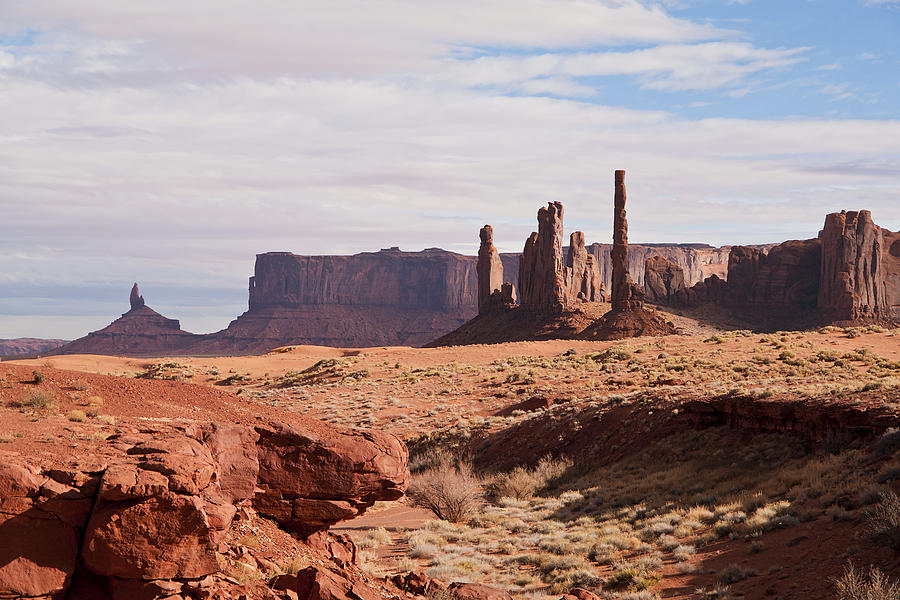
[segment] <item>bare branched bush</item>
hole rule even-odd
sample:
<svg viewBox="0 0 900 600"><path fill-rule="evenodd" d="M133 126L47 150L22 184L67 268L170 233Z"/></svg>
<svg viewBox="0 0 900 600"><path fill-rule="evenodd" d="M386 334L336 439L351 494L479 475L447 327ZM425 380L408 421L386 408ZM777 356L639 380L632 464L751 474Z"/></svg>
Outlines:
<svg viewBox="0 0 900 600"><path fill-rule="evenodd" d="M466 521L472 517L481 504L483 493L481 480L473 471L470 463L444 461L437 466L417 474L412 477L408 493L414 504L429 510L438 518L456 523Z"/></svg>
<svg viewBox="0 0 900 600"><path fill-rule="evenodd" d="M871 567L867 573L857 569L848 564L842 577L836 581L837 595L838 600L892 600L900 598L900 584L892 580L877 568Z"/></svg>
<svg viewBox="0 0 900 600"><path fill-rule="evenodd" d="M865 531L878 543L890 547L896 551L900 551L900 497L892 491L886 491L881 496L880 500L870 509L866 513Z"/></svg>

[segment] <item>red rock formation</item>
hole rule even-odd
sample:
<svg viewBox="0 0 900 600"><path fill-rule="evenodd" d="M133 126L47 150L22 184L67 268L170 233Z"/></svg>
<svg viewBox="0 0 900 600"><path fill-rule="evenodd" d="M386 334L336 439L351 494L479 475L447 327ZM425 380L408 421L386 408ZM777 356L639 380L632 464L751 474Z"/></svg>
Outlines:
<svg viewBox="0 0 900 600"><path fill-rule="evenodd" d="M562 244L563 226L563 205L558 202L550 202L547 207L539 209L537 216L538 220L538 232L532 233L525 243L519 267L519 295L521 307L536 314L559 314L569 308L570 300L566 283Z"/></svg>
<svg viewBox="0 0 900 600"><path fill-rule="evenodd" d="M414 252L391 250L347 256L302 256L280 252L257 255L255 275L251 278L249 310L232 322L227 329L203 338L192 345L190 352L200 354L241 354L266 352L275 347L293 344L307 344L346 347L362 347L396 345L421 345L443 332L453 330L477 313L477 279L475 258L437 249Z"/></svg>
<svg viewBox="0 0 900 600"><path fill-rule="evenodd" d="M116 435L78 458L77 469L29 465L53 458L28 458L10 453L0 455L0 598L61 598L72 582L78 562L98 589L107 589L111 599L210 597L208 576L220 571L217 552L238 509L264 498L263 507L284 505L290 516L285 523L294 532L320 531L332 522L357 515L377 500L395 499L403 493L407 477L405 446L391 435L379 433L353 434L310 422L309 427L268 425L253 428L225 423L144 426L139 432ZM332 553L336 564L353 562L352 542L349 551ZM332 540L315 539L310 543L328 546ZM93 598L99 595L79 593L78 598ZM378 593L362 597L378 600Z"/></svg>
<svg viewBox="0 0 900 600"><path fill-rule="evenodd" d="M52 350L47 354L92 354L142 356L154 356L181 351L186 353L188 347L203 337L181 330L179 320L166 318L144 304L143 298L139 295L136 283L131 291L130 298L131 309L106 327Z"/></svg>
<svg viewBox="0 0 900 600"><path fill-rule="evenodd" d="M684 301L686 290L683 271L678 265L667 259L658 255L647 259L645 265L644 287L646 300L651 303L665 305L673 305Z"/></svg>
<svg viewBox="0 0 900 600"><path fill-rule="evenodd" d="M566 270L565 275L570 298L582 302L596 302L605 301L605 292L595 257L586 250L584 233L580 231L571 233L566 263Z"/></svg>
<svg viewBox="0 0 900 600"><path fill-rule="evenodd" d="M625 170L616 170L615 177L613 247L611 254L612 262L612 276L611 301L613 310L626 310L640 308L643 301L643 297L634 284L628 271L628 227L626 215L626 209Z"/></svg>
<svg viewBox="0 0 900 600"><path fill-rule="evenodd" d="M613 233L614 245L612 253L613 267L611 299L612 309L580 334L582 339L621 339L646 335L666 335L675 333L675 326L657 315L643 308L644 293L643 288L633 282L628 271L628 228L626 214L625 171L617 170L615 174L614 219L614 228Z"/></svg>
<svg viewBox="0 0 900 600"><path fill-rule="evenodd" d="M503 262L493 243L493 233L491 225L485 225L480 232L481 245L479 249L477 266L478 284L478 302L479 314L484 314L511 309L516 306L516 296L515 289L511 283L503 281Z"/></svg>
<svg viewBox="0 0 900 600"><path fill-rule="evenodd" d="M404 445L391 435L379 432L345 433L330 432L326 435L285 425L258 428L260 469L258 486L260 490L254 498L254 505L260 513L272 518L288 530L305 536L327 528L334 523L360 515L377 500L394 500L402 496L408 477L407 462L408 454Z"/></svg>
<svg viewBox="0 0 900 600"><path fill-rule="evenodd" d="M454 582L448 587L448 591L452 593L457 600L512 600L510 594L503 590L482 584L458 582Z"/></svg>
<svg viewBox="0 0 900 600"><path fill-rule="evenodd" d="M137 309L145 305L144 298L140 295L138 285L137 283L134 283L133 287L130 294L130 302L131 310Z"/></svg>
<svg viewBox="0 0 900 600"><path fill-rule="evenodd" d="M485 225L480 231L480 238L481 242L478 254L477 272L478 280L478 305L479 313L486 312L490 307L490 299L494 291L499 291L503 283L503 265L499 255L493 243L493 231L491 225Z"/></svg>
<svg viewBox="0 0 900 600"><path fill-rule="evenodd" d="M715 303L726 307L756 326L767 328L792 328L810 326L821 322L887 321L896 316L895 306L900 305L900 260L891 254L891 246L898 235L874 225L869 211L845 212L828 214L819 238L788 241L771 247L767 254L757 248L736 246L730 250L727 280L709 278L687 290L685 304ZM900 244L895 251L900 254Z"/></svg>
<svg viewBox="0 0 900 600"><path fill-rule="evenodd" d="M0 339L0 357L6 357L30 355L35 355L51 351L67 343L69 340L53 339L23 338L16 338L14 339Z"/></svg>
<svg viewBox="0 0 900 600"><path fill-rule="evenodd" d="M884 260L885 286L889 306L891 307L894 320L900 321L900 231L896 232L892 232L886 229L882 229L882 233L884 237Z"/></svg>
<svg viewBox="0 0 900 600"><path fill-rule="evenodd" d="M882 229L874 224L868 210L828 214L824 227L819 236L822 245L821 256L821 274L818 295L818 308L824 319L839 321L888 318L890 311L885 284L886 276L883 265L884 238Z"/></svg>

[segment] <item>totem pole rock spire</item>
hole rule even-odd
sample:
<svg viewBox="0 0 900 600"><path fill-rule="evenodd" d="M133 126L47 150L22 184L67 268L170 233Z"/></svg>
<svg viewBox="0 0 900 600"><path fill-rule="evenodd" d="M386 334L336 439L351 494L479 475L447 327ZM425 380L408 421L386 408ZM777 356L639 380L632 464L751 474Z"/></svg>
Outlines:
<svg viewBox="0 0 900 600"><path fill-rule="evenodd" d="M613 248L611 252L612 268L612 291L611 298L613 310L625 310L641 308L643 304L643 290L634 284L628 270L628 226L626 214L625 170L616 170L615 177Z"/></svg>

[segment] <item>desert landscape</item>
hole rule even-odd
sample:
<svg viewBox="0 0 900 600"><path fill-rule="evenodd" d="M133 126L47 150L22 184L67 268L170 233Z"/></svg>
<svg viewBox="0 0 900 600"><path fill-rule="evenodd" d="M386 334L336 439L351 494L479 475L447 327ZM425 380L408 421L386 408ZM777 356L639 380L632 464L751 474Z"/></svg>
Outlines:
<svg viewBox="0 0 900 600"><path fill-rule="evenodd" d="M0 366L2 500L0 598L230 598L323 600L560 598L567 600L682 598L890 598L897 593L900 463L900 327L894 319L897 297L887 274L898 272L891 232L875 225L867 211L832 213L819 236L804 243L799 262L777 259L794 241L768 249L732 247L726 271L687 288L681 267L659 255L647 258L643 286L629 275L625 171L615 171L611 288L608 293L581 232L574 232L564 259L561 202L538 210L538 230L526 241L515 286L507 281L490 225L482 228L476 266L478 315L426 346L336 347L286 344L257 355L137 357L165 347L188 348L178 324L147 307L136 283L130 294L131 310L102 331L74 341L52 356L5 361ZM772 331L765 328L787 312L810 327ZM724 326L721 319L749 319L757 330ZM75 353L94 344L124 352Z"/></svg>
<svg viewBox="0 0 900 600"><path fill-rule="evenodd" d="M759 0L379 0L89 2L85 0L0 1L0 204L0 600L900 600L900 114L900 0L776 3Z"/></svg>

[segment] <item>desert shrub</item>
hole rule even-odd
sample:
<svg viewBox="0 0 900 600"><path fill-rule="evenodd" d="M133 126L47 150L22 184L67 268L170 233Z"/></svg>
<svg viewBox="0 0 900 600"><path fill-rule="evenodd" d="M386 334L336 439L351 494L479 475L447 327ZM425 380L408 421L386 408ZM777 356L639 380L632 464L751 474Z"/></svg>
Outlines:
<svg viewBox="0 0 900 600"><path fill-rule="evenodd" d="M900 584L892 580L877 568L870 567L868 574L856 569L851 565L847 565L843 575L835 582L838 600L886 600L900 598Z"/></svg>
<svg viewBox="0 0 900 600"><path fill-rule="evenodd" d="M530 498L543 489L555 483L572 464L568 459L555 459L548 455L541 458L537 465L532 469L526 469L522 467L517 467L507 474L499 475L486 485L486 490L491 497L498 498L514 498L518 500Z"/></svg>
<svg viewBox="0 0 900 600"><path fill-rule="evenodd" d="M23 396L20 403L22 406L34 412L56 412L57 404L53 392L49 390L39 389L33 389L26 392Z"/></svg>
<svg viewBox="0 0 900 600"><path fill-rule="evenodd" d="M465 521L472 517L481 504L483 490L480 479L475 475L470 464L462 461L454 463L445 461L437 466L422 472L412 477L408 493L414 504L429 510L440 519L456 523Z"/></svg>
<svg viewBox="0 0 900 600"><path fill-rule="evenodd" d="M80 410L71 410L66 415L68 420L74 422L84 422L87 418L86 414Z"/></svg>
<svg viewBox="0 0 900 600"><path fill-rule="evenodd" d="M718 575L718 579L720 583L728 585L756 575L757 571L751 568L743 568L736 564L731 564L722 570Z"/></svg>
<svg viewBox="0 0 900 600"><path fill-rule="evenodd" d="M522 467L517 467L510 472L498 476L486 486L487 491L490 496L497 498L509 497L517 499L524 499L531 498L535 493L539 486L539 481L535 475Z"/></svg>
<svg viewBox="0 0 900 600"><path fill-rule="evenodd" d="M881 495L881 499L870 509L866 513L865 530L878 544L888 546L896 551L900 550L900 498L892 491L887 491Z"/></svg>
<svg viewBox="0 0 900 600"><path fill-rule="evenodd" d="M876 456L881 456L892 455L900 445L900 429L894 428L890 428L879 438L875 445L875 452Z"/></svg>
<svg viewBox="0 0 900 600"><path fill-rule="evenodd" d="M35 370L32 372L33 378L31 383L38 385L44 382L46 378L44 374L39 371Z"/></svg>
<svg viewBox="0 0 900 600"><path fill-rule="evenodd" d="M392 540L390 534L384 527L380 527L368 531L362 538L355 540L357 547L362 549L373 548L387 544Z"/></svg>
<svg viewBox="0 0 900 600"><path fill-rule="evenodd" d="M601 362L625 361L631 358L631 352L626 348L619 346L613 346L598 354L590 356L592 359Z"/></svg>
<svg viewBox="0 0 900 600"><path fill-rule="evenodd" d="M613 590L620 589L628 589L634 591L640 591L648 589L657 583L662 577L659 572L644 572L635 567L628 567L618 571L608 578L604 584L604 588Z"/></svg>

